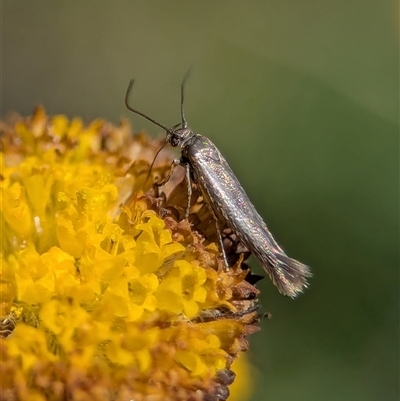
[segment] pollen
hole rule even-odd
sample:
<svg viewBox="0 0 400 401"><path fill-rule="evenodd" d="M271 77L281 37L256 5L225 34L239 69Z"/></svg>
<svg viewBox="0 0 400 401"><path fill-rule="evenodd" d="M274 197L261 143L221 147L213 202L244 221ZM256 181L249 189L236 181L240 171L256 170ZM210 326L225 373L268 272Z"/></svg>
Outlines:
<svg viewBox="0 0 400 401"><path fill-rule="evenodd" d="M186 185L181 174L174 174L163 189L152 185L169 175L172 158L168 151L163 151L150 171L150 165L163 140L152 140L144 133L132 134L129 124L123 121L117 127L100 119L85 125L80 118L69 119L64 116L47 116L43 108L38 107L30 118L15 117L12 122L1 122L0 185L1 264L0 277L0 399L5 400L133 400L137 401L178 400L226 400L234 375L230 366L248 346L247 336L257 330L258 314L257 289L251 284L250 275L235 241L231 241L227 253L233 263L229 271L225 268L216 243L216 232L209 229L211 217L199 194L195 198L188 221L182 217L187 202Z"/></svg>

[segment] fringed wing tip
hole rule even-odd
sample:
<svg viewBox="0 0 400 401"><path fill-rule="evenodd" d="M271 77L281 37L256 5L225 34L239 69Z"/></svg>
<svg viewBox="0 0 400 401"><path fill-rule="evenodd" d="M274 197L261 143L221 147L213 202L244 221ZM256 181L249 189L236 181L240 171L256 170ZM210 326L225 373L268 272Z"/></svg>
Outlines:
<svg viewBox="0 0 400 401"><path fill-rule="evenodd" d="M274 284L282 294L294 298L310 285L307 280L312 274L308 266L289 257L283 253L276 253L268 252L263 260L263 267L269 275Z"/></svg>

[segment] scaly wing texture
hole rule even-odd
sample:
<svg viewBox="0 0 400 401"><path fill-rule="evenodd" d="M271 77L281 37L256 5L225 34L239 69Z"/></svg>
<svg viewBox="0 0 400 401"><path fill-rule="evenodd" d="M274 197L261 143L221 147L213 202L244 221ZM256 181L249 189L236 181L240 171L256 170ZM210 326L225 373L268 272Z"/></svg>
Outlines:
<svg viewBox="0 0 400 401"><path fill-rule="evenodd" d="M311 276L309 267L287 256L274 239L263 220L256 210L226 161L212 142L205 137L197 136L197 140L193 142L183 150L184 156L189 161L192 173L206 201L218 219L224 221L239 237L245 246L255 255L278 289L282 294L294 297L308 285L307 278Z"/></svg>

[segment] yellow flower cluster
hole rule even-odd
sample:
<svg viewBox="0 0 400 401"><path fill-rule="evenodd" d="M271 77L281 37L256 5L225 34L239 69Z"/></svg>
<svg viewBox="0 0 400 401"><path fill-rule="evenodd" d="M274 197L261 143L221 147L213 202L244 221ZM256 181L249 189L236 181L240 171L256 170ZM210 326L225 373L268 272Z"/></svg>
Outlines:
<svg viewBox="0 0 400 401"><path fill-rule="evenodd" d="M218 373L228 371L236 354L246 348L244 336L250 332L246 321L234 317L241 303L235 304L234 288L247 284L239 265L228 274L222 267L215 244L203 246L200 236L178 222L162 218L154 200L142 193L149 165L146 154L154 154L154 145L143 135L132 136L126 124L116 127L97 120L85 127L79 119L69 120L61 115L49 119L39 107L28 121L19 120L11 126L3 125L0 160L0 218L1 240L0 311L1 399L12 400L182 400L223 399L230 380L217 379ZM169 169L166 161L154 170L161 176Z"/></svg>

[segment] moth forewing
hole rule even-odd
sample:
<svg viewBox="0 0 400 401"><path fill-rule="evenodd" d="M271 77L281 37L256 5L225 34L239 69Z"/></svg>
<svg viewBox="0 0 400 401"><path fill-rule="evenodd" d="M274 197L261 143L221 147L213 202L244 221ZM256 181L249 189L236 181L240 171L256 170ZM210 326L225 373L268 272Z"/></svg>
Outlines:
<svg viewBox="0 0 400 401"><path fill-rule="evenodd" d="M225 159L209 139L200 135L193 134L193 138L182 145L182 162L188 164L194 179L208 205L217 219L224 223L237 234L243 244L254 254L279 290L282 294L294 297L307 286L307 277L311 276L309 268L305 265L287 256L274 239L263 220L256 210Z"/></svg>

